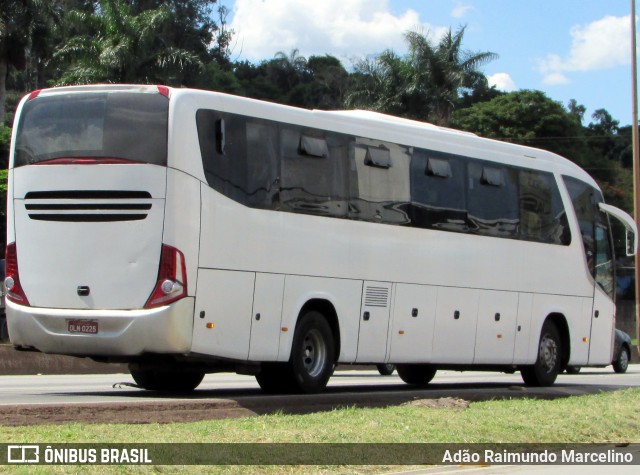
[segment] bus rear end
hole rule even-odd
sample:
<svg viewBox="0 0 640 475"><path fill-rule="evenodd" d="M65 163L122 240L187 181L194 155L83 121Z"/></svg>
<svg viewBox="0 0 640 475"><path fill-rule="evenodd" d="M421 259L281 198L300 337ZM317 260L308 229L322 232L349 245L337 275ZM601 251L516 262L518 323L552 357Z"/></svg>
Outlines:
<svg viewBox="0 0 640 475"><path fill-rule="evenodd" d="M10 161L8 203L7 269L6 273L8 329L11 341L17 348L32 349L50 353L127 358L146 353L186 353L190 350L193 309L193 298L188 297L185 257L177 247L163 243L167 173L167 145L169 102L167 89L155 86L95 86L53 89L35 92L23 99L17 112Z"/></svg>

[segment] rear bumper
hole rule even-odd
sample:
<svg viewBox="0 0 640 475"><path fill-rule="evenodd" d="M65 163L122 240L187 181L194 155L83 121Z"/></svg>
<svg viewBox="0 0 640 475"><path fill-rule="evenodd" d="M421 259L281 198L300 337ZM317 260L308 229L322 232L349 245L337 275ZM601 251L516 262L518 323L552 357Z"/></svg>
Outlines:
<svg viewBox="0 0 640 475"><path fill-rule="evenodd" d="M77 310L36 308L21 306L7 300L7 321L10 339L14 345L34 348L45 353L84 356L133 356L148 353L187 354L191 349L194 304L195 298L187 297L167 306L149 310ZM98 334L69 333L69 320L94 319L98 324Z"/></svg>

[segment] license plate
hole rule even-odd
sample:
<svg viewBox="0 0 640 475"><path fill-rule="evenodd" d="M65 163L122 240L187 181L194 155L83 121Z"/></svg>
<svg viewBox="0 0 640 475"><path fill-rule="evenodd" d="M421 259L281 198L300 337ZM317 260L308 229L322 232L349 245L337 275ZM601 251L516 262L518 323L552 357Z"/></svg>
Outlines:
<svg viewBox="0 0 640 475"><path fill-rule="evenodd" d="M68 320L68 329L69 333L98 334L98 321L94 320L82 319L77 320Z"/></svg>

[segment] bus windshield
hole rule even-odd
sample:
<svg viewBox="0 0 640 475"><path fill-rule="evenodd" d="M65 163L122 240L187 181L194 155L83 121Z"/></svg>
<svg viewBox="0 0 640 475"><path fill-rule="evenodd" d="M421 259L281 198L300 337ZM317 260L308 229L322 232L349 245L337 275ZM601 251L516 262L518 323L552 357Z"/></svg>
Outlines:
<svg viewBox="0 0 640 475"><path fill-rule="evenodd" d="M60 159L86 158L94 160L107 159L117 159L167 166L167 130L169 101L163 95L122 92L112 93L73 93L39 96L26 102L18 126L14 166L16 167Z"/></svg>

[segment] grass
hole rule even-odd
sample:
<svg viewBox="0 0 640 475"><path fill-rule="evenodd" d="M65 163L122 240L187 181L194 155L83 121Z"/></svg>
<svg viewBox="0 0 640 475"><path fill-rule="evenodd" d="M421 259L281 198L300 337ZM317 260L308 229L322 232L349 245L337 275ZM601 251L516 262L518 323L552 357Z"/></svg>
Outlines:
<svg viewBox="0 0 640 475"><path fill-rule="evenodd" d="M484 443L521 443L536 442L553 443L640 442L640 413L637 409L637 402L640 398L640 388L594 395L565 398L548 401L528 399L492 401L473 403L466 409L434 409L409 405L380 409L363 409L349 408L305 415L290 415L276 414L244 418L163 425L156 424L136 425L104 425L78 424L19 427L1 427L0 443L110 443L241 442L269 442L396 443L405 442ZM238 474L250 473L267 474L294 473L324 474L349 473L381 473L392 471L393 467L310 466L306 467L274 466L179 467L174 466L134 467L99 466L89 467L76 466L60 467L43 466L18 469L14 467L0 467L0 473L91 473L106 474L129 473L205 473Z"/></svg>

